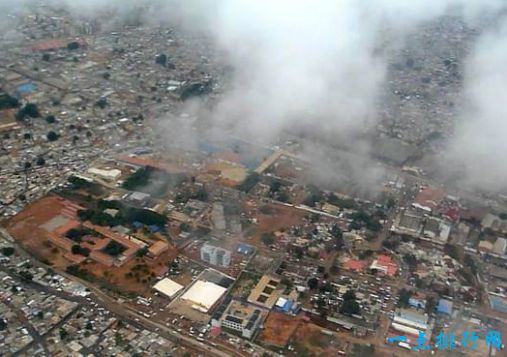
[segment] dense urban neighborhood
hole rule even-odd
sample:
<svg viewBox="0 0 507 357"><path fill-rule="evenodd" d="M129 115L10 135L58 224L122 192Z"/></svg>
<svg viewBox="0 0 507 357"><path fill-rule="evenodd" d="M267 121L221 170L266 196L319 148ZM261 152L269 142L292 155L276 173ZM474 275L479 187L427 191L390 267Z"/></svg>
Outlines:
<svg viewBox="0 0 507 357"><path fill-rule="evenodd" d="M455 113L449 103L459 96L459 54L467 51L476 29L465 27L456 17L445 17L412 36L408 48L401 49L388 68L389 84L374 146L375 179L370 181L347 172L348 163L357 155L349 147L329 146L325 160L316 162L305 148L314 138L286 130L270 143L241 134L205 135L209 125L203 113L218 101L227 87L230 69L207 37L186 32L175 26L148 25L131 18L131 22L103 25L110 14L95 18L79 17L40 2L12 17L1 37L0 96L0 356L404 356L408 354L458 356L506 356L507 331L507 196L476 192L433 177L424 155L439 152L439 140L448 136ZM428 57L421 41L435 35L435 27L447 36L434 55ZM431 110L441 116L423 122ZM430 74L414 83L427 70Z"/></svg>

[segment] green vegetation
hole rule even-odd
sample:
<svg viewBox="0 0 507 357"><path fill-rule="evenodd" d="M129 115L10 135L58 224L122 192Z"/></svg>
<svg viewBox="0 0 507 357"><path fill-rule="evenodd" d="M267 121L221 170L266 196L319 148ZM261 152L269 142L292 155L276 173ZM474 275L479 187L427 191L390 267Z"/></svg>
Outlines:
<svg viewBox="0 0 507 357"><path fill-rule="evenodd" d="M0 110L16 108L20 106L18 99L15 98L6 93L2 93L0 96Z"/></svg>
<svg viewBox="0 0 507 357"><path fill-rule="evenodd" d="M56 123L56 119L54 115L48 115L45 117L45 121L49 124L51 124Z"/></svg>
<svg viewBox="0 0 507 357"><path fill-rule="evenodd" d="M403 257L403 261L409 266L409 270L412 272L414 272L416 270L417 266L417 258L412 254L405 254Z"/></svg>
<svg viewBox="0 0 507 357"><path fill-rule="evenodd" d="M136 257L143 257L148 253L148 249L147 246L145 246L141 248L136 252Z"/></svg>
<svg viewBox="0 0 507 357"><path fill-rule="evenodd" d="M450 244L446 244L444 247L444 252L449 256L454 259L458 261L460 261L459 252L458 248L454 245Z"/></svg>
<svg viewBox="0 0 507 357"><path fill-rule="evenodd" d="M75 50L79 49L80 45L79 42L75 41L74 41L67 43L67 49L70 50Z"/></svg>
<svg viewBox="0 0 507 357"><path fill-rule="evenodd" d="M323 201L324 197L322 193L316 186L312 185L308 185L307 189L309 193L308 197L304 200L303 204L304 204L310 207L315 207L316 203Z"/></svg>
<svg viewBox="0 0 507 357"><path fill-rule="evenodd" d="M66 272L79 278L92 282L95 280L94 276L89 272L85 269L81 269L78 265L71 265L66 268Z"/></svg>
<svg viewBox="0 0 507 357"><path fill-rule="evenodd" d="M111 226L118 225L119 223L118 219L108 214L98 210L88 209L84 210L78 210L77 214L80 220L85 221L89 221L94 224L104 226Z"/></svg>
<svg viewBox="0 0 507 357"><path fill-rule="evenodd" d="M408 307L409 305L409 301L412 295L412 291L403 288L401 289L400 289L398 293L398 297L397 306L400 307Z"/></svg>
<svg viewBox="0 0 507 357"><path fill-rule="evenodd" d="M59 331L59 335L61 340L65 340L68 335L68 333L65 329L64 327L60 327Z"/></svg>
<svg viewBox="0 0 507 357"><path fill-rule="evenodd" d="M101 234L92 229L85 227L80 226L82 227L73 228L66 232L65 236L73 241L78 243L82 241L82 237L88 235L101 238L103 237Z"/></svg>
<svg viewBox="0 0 507 357"><path fill-rule="evenodd" d="M349 290L342 296L343 300L343 301L340 307L340 313L350 315L359 315L361 312L360 306L356 299L356 296L354 291L353 290Z"/></svg>
<svg viewBox="0 0 507 357"><path fill-rule="evenodd" d="M177 187L184 181L185 176L181 174L170 174L162 170L148 166L137 170L128 177L127 178L122 185L123 188L132 191L139 191L156 197L160 197L165 195L171 187Z"/></svg>
<svg viewBox="0 0 507 357"><path fill-rule="evenodd" d="M354 344L351 353L351 357L356 357L375 356L375 346L371 344L366 345L360 344Z"/></svg>
<svg viewBox="0 0 507 357"><path fill-rule="evenodd" d="M211 80L203 82L196 82L190 83L186 85L181 89L180 94L180 100L184 101L193 97L197 97L211 93L213 88L213 84Z"/></svg>
<svg viewBox="0 0 507 357"><path fill-rule="evenodd" d="M81 255L87 257L88 257L90 253L90 251L88 248L84 248L82 247L78 244L74 244L71 248L71 250L72 254Z"/></svg>
<svg viewBox="0 0 507 357"><path fill-rule="evenodd" d="M161 65L165 67L167 64L167 59L168 61L167 55L162 53L156 56L155 61L156 63Z"/></svg>
<svg viewBox="0 0 507 357"><path fill-rule="evenodd" d="M352 199L343 199L338 197L333 193L331 193L328 197L327 199L328 203L339 207L343 209L357 209L357 205L355 201Z"/></svg>
<svg viewBox="0 0 507 357"><path fill-rule="evenodd" d="M369 214L363 210L358 211L353 213L348 216L352 219L352 221L349 226L349 229L354 229L358 230L359 229L366 228L366 229L374 232L378 232L382 229L382 225L378 221L377 217Z"/></svg>
<svg viewBox="0 0 507 357"><path fill-rule="evenodd" d="M191 230L191 226L187 223L184 222L179 225L179 227L180 231L185 232L187 232Z"/></svg>
<svg viewBox="0 0 507 357"><path fill-rule="evenodd" d="M51 142L58 140L59 136L56 132L52 131L49 131L46 136L47 136L48 141L52 141Z"/></svg>
<svg viewBox="0 0 507 357"><path fill-rule="evenodd" d="M7 257L11 256L15 253L15 249L12 247L3 247L1 250L2 254Z"/></svg>
<svg viewBox="0 0 507 357"><path fill-rule="evenodd" d="M428 296L426 300L425 312L429 314L433 313L437 305L437 300L432 296Z"/></svg>
<svg viewBox="0 0 507 357"><path fill-rule="evenodd" d="M267 246L272 245L274 242L275 241L274 236L272 233L263 233L261 236L261 241Z"/></svg>
<svg viewBox="0 0 507 357"><path fill-rule="evenodd" d="M113 240L111 240L108 244L103 250L103 252L109 255L114 257L119 255L124 251L127 249L124 246Z"/></svg>
<svg viewBox="0 0 507 357"><path fill-rule="evenodd" d="M23 120L27 118L27 117L36 118L40 117L40 113L38 108L36 104L32 103L27 103L25 106L18 110L16 114L16 118L19 120Z"/></svg>
<svg viewBox="0 0 507 357"><path fill-rule="evenodd" d="M236 186L237 189L246 193L248 193L260 180L260 176L259 174L255 172L251 172L245 179L245 180Z"/></svg>

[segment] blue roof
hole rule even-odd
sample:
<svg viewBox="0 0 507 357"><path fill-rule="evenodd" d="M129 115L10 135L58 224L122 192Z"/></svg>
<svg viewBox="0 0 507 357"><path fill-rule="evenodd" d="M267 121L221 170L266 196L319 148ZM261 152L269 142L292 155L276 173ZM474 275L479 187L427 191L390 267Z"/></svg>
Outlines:
<svg viewBox="0 0 507 357"><path fill-rule="evenodd" d="M418 308L425 308L426 304L426 302L415 298L410 298L409 300L409 304L411 307Z"/></svg>
<svg viewBox="0 0 507 357"><path fill-rule="evenodd" d="M20 93L27 93L31 92L35 89L35 85L31 82L27 82L17 86L17 91Z"/></svg>
<svg viewBox="0 0 507 357"><path fill-rule="evenodd" d="M157 225L149 225L148 228L148 230L152 233L160 231L160 227Z"/></svg>
<svg viewBox="0 0 507 357"><path fill-rule="evenodd" d="M140 228L144 226L144 224L138 221L134 221L132 224L132 226L136 228Z"/></svg>
<svg viewBox="0 0 507 357"><path fill-rule="evenodd" d="M437 307L437 312L440 313L444 313L450 315L452 312L453 307L453 303L451 301L444 299L440 299L438 304Z"/></svg>
<svg viewBox="0 0 507 357"><path fill-rule="evenodd" d="M490 298L490 302L492 309L505 313L507 313L507 300L504 299L498 296L490 295L489 300Z"/></svg>
<svg viewBox="0 0 507 357"><path fill-rule="evenodd" d="M237 251L237 252L243 254L248 255L252 253L253 251L253 247L247 244L243 243L242 243L238 246Z"/></svg>

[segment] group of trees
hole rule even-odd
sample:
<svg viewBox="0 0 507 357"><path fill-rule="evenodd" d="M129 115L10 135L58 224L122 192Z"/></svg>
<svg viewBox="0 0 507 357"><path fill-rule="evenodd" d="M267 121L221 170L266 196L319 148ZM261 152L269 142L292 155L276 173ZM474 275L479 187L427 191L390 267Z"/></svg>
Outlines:
<svg viewBox="0 0 507 357"><path fill-rule="evenodd" d="M87 247L82 247L78 244L74 244L73 246L72 244L71 250L72 254L81 255L87 257L88 257L90 253L90 249L86 248Z"/></svg>
<svg viewBox="0 0 507 357"><path fill-rule="evenodd" d="M12 247L4 247L1 249L1 253L5 256L8 257L12 256L15 252L15 249Z"/></svg>
<svg viewBox="0 0 507 357"><path fill-rule="evenodd" d="M15 98L6 93L2 93L2 95L0 95L0 110L7 109L17 108L20 105L18 99Z"/></svg>
<svg viewBox="0 0 507 357"><path fill-rule="evenodd" d="M359 304L357 301L355 292L353 290L349 290L342 296L343 300L342 303L340 307L340 313L350 315L358 315L361 313L361 309Z"/></svg>
<svg viewBox="0 0 507 357"><path fill-rule="evenodd" d="M357 209L357 205L355 201L352 199L348 199L340 198L333 193L330 193L327 198L327 202L331 204L339 207L343 209Z"/></svg>
<svg viewBox="0 0 507 357"><path fill-rule="evenodd" d="M23 120L27 118L27 117L36 118L40 117L40 113L37 105L33 103L27 103L21 108L20 108L16 114L16 119L21 120Z"/></svg>
<svg viewBox="0 0 507 357"><path fill-rule="evenodd" d="M307 189L309 193L309 194L306 198L303 203L304 204L310 207L315 207L316 203L321 202L324 198L324 196L322 192L319 188L313 185L308 185Z"/></svg>
<svg viewBox="0 0 507 357"><path fill-rule="evenodd" d="M237 189L246 193L248 193L260 180L260 176L259 174L255 172L251 172L245 179L245 180L236 186Z"/></svg>
<svg viewBox="0 0 507 357"><path fill-rule="evenodd" d="M167 222L167 217L151 210L137 208L125 205L118 201L98 201L98 209L91 209L77 210L78 217L83 221L89 221L95 224L103 226L128 225L131 225L135 222L139 222L146 225L156 225L163 228ZM102 211L107 208L112 208L120 210L114 217Z"/></svg>
<svg viewBox="0 0 507 357"><path fill-rule="evenodd" d="M273 180L270 185L269 196L272 198L282 202L288 202L289 198L287 194L284 190L281 190L283 186L282 187L282 183L278 180Z"/></svg>
<svg viewBox="0 0 507 357"><path fill-rule="evenodd" d="M178 186L185 180L185 176L181 174L170 174L162 170L150 166L146 166L137 170L128 177L127 178L122 185L123 188L132 191L139 191L158 197L165 195L170 188Z"/></svg>
<svg viewBox="0 0 507 357"><path fill-rule="evenodd" d="M261 241L267 246L269 246L273 244L275 240L273 233L262 233L261 237Z"/></svg>
<svg viewBox="0 0 507 357"><path fill-rule="evenodd" d="M382 229L382 225L380 224L378 218L373 215L371 215L365 211L361 209L349 215L352 220L349 226L349 229L354 229L358 230L359 229L366 228L366 229L374 232L378 232Z"/></svg>

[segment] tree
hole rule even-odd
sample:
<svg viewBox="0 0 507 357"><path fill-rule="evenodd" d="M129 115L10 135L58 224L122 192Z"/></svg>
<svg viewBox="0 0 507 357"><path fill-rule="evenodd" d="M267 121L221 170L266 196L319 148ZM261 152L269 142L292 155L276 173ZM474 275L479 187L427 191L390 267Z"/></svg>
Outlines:
<svg viewBox="0 0 507 357"><path fill-rule="evenodd" d="M444 247L444 252L452 258L459 261L459 253L458 248L454 245L450 244L446 244Z"/></svg>
<svg viewBox="0 0 507 357"><path fill-rule="evenodd" d="M67 49L70 50L75 50L79 49L80 45L79 42L75 41L74 41L67 43Z"/></svg>
<svg viewBox="0 0 507 357"><path fill-rule="evenodd" d="M25 270L24 270L19 273L19 274L22 280L26 282L32 281L33 277L33 273L32 275L29 271Z"/></svg>
<svg viewBox="0 0 507 357"><path fill-rule="evenodd" d="M52 124L56 122L56 119L54 115L48 115L45 117L45 121L49 124Z"/></svg>
<svg viewBox="0 0 507 357"><path fill-rule="evenodd" d="M404 262L409 266L409 270L411 271L415 271L417 267L417 259L415 256L415 255L408 253L410 254L405 254L403 257Z"/></svg>
<svg viewBox="0 0 507 357"><path fill-rule="evenodd" d="M340 307L340 313L350 315L359 315L361 311L359 303L355 300L344 300L341 306Z"/></svg>
<svg viewBox="0 0 507 357"><path fill-rule="evenodd" d="M144 257L148 252L148 248L145 246L137 250L136 255L136 257Z"/></svg>
<svg viewBox="0 0 507 357"><path fill-rule="evenodd" d="M48 53L44 53L42 56L42 60L47 62L50 61L50 55Z"/></svg>
<svg viewBox="0 0 507 357"><path fill-rule="evenodd" d="M52 142L58 140L59 136L58 134L53 131L49 131L47 134L47 139Z"/></svg>
<svg viewBox="0 0 507 357"><path fill-rule="evenodd" d="M79 244L74 244L73 246L72 244L71 250L72 254L80 254L81 248Z"/></svg>
<svg viewBox="0 0 507 357"><path fill-rule="evenodd" d="M308 280L307 284L310 289L313 290L317 289L319 284L319 280L315 277L313 277Z"/></svg>
<svg viewBox="0 0 507 357"><path fill-rule="evenodd" d="M42 157L38 157L36 161L36 163L38 166L42 166L45 165L45 159Z"/></svg>
<svg viewBox="0 0 507 357"><path fill-rule="evenodd" d="M342 296L343 300L343 301L340 307L340 313L345 314L352 315L356 315L360 314L361 311L360 306L356 299L356 295L354 291L355 290L349 290Z"/></svg>
<svg viewBox="0 0 507 357"><path fill-rule="evenodd" d="M505 212L503 212L499 214L498 217L503 220L507 220L507 213Z"/></svg>
<svg viewBox="0 0 507 357"><path fill-rule="evenodd" d="M63 340L68 336L68 332L64 329L66 328L60 327L59 332L60 339Z"/></svg>
<svg viewBox="0 0 507 357"><path fill-rule="evenodd" d="M412 295L412 292L409 290L403 288L399 290L398 295L398 299L397 306L400 307L405 307L409 306L409 301Z"/></svg>
<svg viewBox="0 0 507 357"><path fill-rule="evenodd" d="M25 133L24 132L23 137L25 140L30 140L32 137L30 133Z"/></svg>
<svg viewBox="0 0 507 357"><path fill-rule="evenodd" d="M267 246L268 246L274 243L274 237L272 233L263 233L261 236L261 241Z"/></svg>
<svg viewBox="0 0 507 357"><path fill-rule="evenodd" d="M19 120L23 120L27 117L36 118L40 117L40 113L36 104L32 103L27 103L26 105L17 112L16 117Z"/></svg>
<svg viewBox="0 0 507 357"><path fill-rule="evenodd" d="M186 232L190 231L191 227L188 223L184 222L179 225L180 232L181 231Z"/></svg>
<svg viewBox="0 0 507 357"><path fill-rule="evenodd" d="M428 314L429 314L433 313L436 307L437 303L436 298L432 296L428 296L426 300L425 312Z"/></svg>
<svg viewBox="0 0 507 357"><path fill-rule="evenodd" d="M3 247L1 251L3 255L7 257L11 256L15 253L15 249L12 247Z"/></svg>
<svg viewBox="0 0 507 357"><path fill-rule="evenodd" d="M6 93L2 93L4 94L0 95L0 110L6 109L10 109L18 107L20 105L18 99L15 98Z"/></svg>
<svg viewBox="0 0 507 357"><path fill-rule="evenodd" d="M167 59L168 61L167 55L162 53L156 56L155 61L156 63L161 65L165 67L167 64Z"/></svg>
<svg viewBox="0 0 507 357"><path fill-rule="evenodd" d="M236 186L237 189L241 191L248 192L260 181L260 176L257 172L252 172L247 176L243 182Z"/></svg>

